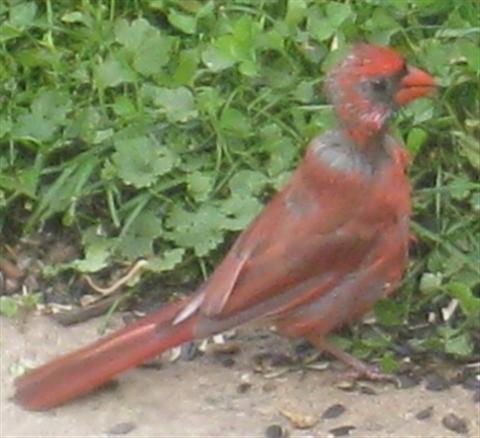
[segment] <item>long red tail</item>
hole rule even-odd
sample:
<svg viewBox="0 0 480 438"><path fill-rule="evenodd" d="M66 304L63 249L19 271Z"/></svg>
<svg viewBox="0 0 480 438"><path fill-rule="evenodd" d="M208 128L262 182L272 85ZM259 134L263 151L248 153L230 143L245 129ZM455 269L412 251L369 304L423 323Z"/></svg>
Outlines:
<svg viewBox="0 0 480 438"><path fill-rule="evenodd" d="M172 327L171 322L189 300L185 300L169 305L106 337L88 346L81 348L29 372L16 380L16 391L15 398L24 408L32 410L43 410L51 408L83 394L107 382L113 377L121 372L134 367L173 347L193 339L193 329L197 319L195 315Z"/></svg>

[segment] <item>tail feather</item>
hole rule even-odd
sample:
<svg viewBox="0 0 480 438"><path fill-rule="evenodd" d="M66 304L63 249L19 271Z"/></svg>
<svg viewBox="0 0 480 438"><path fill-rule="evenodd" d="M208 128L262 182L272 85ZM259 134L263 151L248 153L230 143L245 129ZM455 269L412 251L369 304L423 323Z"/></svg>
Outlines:
<svg viewBox="0 0 480 438"><path fill-rule="evenodd" d="M140 364L173 347L193 339L193 329L197 319L195 314L177 325L172 326L171 322L176 315L190 300L185 300L167 306L112 334L88 346L81 348L29 372L16 380L16 390L15 399L25 408L32 410L45 410L56 406L81 395L107 382L116 375Z"/></svg>

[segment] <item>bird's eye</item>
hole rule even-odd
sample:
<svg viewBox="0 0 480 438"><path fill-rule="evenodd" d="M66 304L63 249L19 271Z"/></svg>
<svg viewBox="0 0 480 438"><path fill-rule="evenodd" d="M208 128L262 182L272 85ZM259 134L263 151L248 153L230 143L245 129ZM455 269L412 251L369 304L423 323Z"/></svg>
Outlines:
<svg viewBox="0 0 480 438"><path fill-rule="evenodd" d="M380 78L371 81L372 87L375 92L380 92L378 93L384 92L387 90L388 86L386 79Z"/></svg>

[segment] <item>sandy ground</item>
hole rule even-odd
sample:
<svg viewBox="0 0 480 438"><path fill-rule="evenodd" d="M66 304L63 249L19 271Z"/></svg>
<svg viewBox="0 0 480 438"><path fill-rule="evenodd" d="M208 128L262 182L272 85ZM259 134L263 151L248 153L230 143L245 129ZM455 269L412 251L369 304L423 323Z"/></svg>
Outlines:
<svg viewBox="0 0 480 438"><path fill-rule="evenodd" d="M473 403L473 393L458 386L439 392L427 391L423 385L401 390L381 384L369 384L375 393L347 392L337 388L340 373L336 371L313 371L293 372L271 379L253 371L252 356L272 349L288 351L288 343L274 336L261 336L255 331L245 330L240 333L241 350L235 357L235 365L226 367L213 357L206 355L191 361L166 362L160 369L141 368L122 375L116 388L100 391L49 412L37 413L23 411L10 400L13 390L12 368L18 363L36 365L56 355L96 339L100 321L95 320L66 329L44 317L31 317L25 325L1 317L1 358L0 429L1 437L73 437L120 436L139 437L266 437L269 425L281 425L291 437L327 437L330 430L343 426L354 426L349 435L355 437L452 437L461 435L442 426L442 418L452 412L465 419L469 431L463 436L480 437L479 415L480 403ZM281 414L282 409L319 420L309 429L299 430ZM346 411L336 418L324 419L321 415L333 404L343 404ZM420 421L415 414L431 406L433 410L431 417ZM244 391L239 391L239 384L248 381L252 386L243 385ZM270 435L275 436L275 428L269 428Z"/></svg>

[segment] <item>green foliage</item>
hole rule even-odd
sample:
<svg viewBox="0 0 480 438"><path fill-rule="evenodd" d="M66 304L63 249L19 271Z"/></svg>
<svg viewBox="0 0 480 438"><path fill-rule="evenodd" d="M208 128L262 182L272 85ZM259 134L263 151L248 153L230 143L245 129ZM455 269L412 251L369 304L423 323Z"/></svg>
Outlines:
<svg viewBox="0 0 480 438"><path fill-rule="evenodd" d="M20 237L58 220L77 237L84 257L66 265L51 268L93 272L113 264L144 257L152 273L169 272L175 279L196 278L212 269L227 247L222 244L247 225L273 191L281 186L296 164L308 139L335 124L331 112L319 92L324 72L351 43L362 40L395 46L412 62L432 72L443 87L436 99L417 102L401 113L396 129L414 158L411 174L415 188L415 210L413 230L418 238L410 272L399 300L377 304L377 318L389 330L399 330L407 320L437 309L455 298L460 303L456 318L442 325L444 332L437 331L431 344L458 356L473 351L473 329L479 313L480 200L479 93L479 29L476 0L365 0L360 2L305 0L164 0L63 2L24 0L7 0L0 4L0 227L4 236ZM390 370L396 366L388 354L382 365Z"/></svg>
<svg viewBox="0 0 480 438"><path fill-rule="evenodd" d="M12 318L19 316L22 311L26 311L35 309L37 305L41 300L41 294L36 293L26 295L14 297L6 296L0 296L0 315Z"/></svg>

